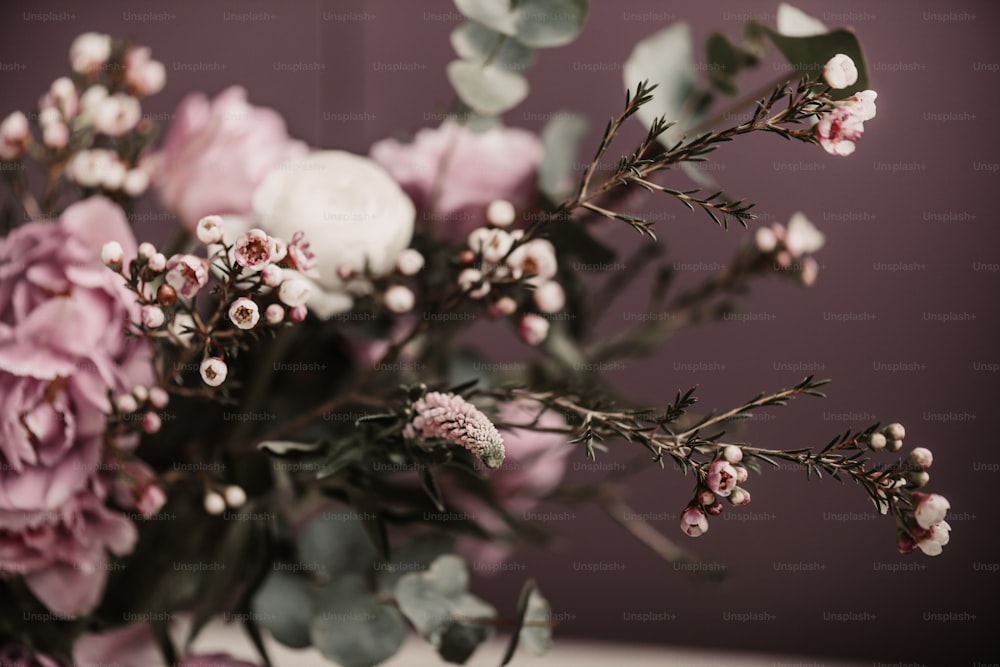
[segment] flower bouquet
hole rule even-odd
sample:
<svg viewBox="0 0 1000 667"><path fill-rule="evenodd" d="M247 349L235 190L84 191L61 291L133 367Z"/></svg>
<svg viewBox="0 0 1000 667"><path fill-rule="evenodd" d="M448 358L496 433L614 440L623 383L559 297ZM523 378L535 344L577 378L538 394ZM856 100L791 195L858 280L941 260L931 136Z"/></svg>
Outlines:
<svg viewBox="0 0 1000 667"><path fill-rule="evenodd" d="M894 523L898 550L938 555L949 539L948 500L924 491L933 456L921 446L903 453L905 430L899 423L860 425L813 449L751 444L738 420L818 391L826 382L813 377L718 411L699 410L691 387L647 401L618 390L602 374L628 359L648 356L681 328L732 314L730 299L767 276L813 285L824 236L802 212L782 224L756 225L752 204L732 196L695 165L744 135L767 133L846 160L877 111L858 37L781 4L775 26L749 20L739 41L714 32L706 43L707 63L696 67L689 27L670 23L638 43L623 68L625 93L596 147L581 146L587 119L559 113L539 135L501 122L530 92L524 72L537 52L570 44L586 23L587 0L455 0L466 20L450 36L457 57L444 70L456 96L446 120L407 141L380 139L366 156L308 146L292 138L277 111L252 105L242 87L185 99L164 131L142 113L142 101L165 86L166 70L147 47L99 33L82 34L70 45L71 74L55 79L31 115L14 110L0 125L1 170L12 197L0 244L0 631L3 664L244 664L192 653L190 643L213 618L239 622L267 665L266 637L293 648L312 646L343 667L377 665L397 653L411 629L435 647L444 662L463 663L496 631L510 634L504 665L520 651L545 653L557 618L538 585L527 578L516 608L501 610L469 591L469 562L500 565L522 543L546 544L551 535L530 516L539 502L594 502L667 562L697 563L697 556L631 510L620 491L629 477L651 465L683 472L691 499L679 514L680 538L702 536L721 512L738 512L751 501L752 474L767 466L797 465L810 476L848 480ZM654 221L634 213L639 201L679 205L747 237L719 274L682 290L658 255ZM592 333L603 308L648 268L655 274L646 312L606 337ZM137 240L129 222L148 189L183 223L173 241ZM568 460L599 459L611 447L635 450L635 459L595 485L562 483ZM779 81L742 98L738 83L774 51L789 62ZM626 266L602 237L608 228L649 238ZM491 345L459 346L472 329L481 344L513 331L520 361L502 362L490 356ZM630 124L643 128L639 141L623 146ZM577 150L594 151L581 165Z"/></svg>

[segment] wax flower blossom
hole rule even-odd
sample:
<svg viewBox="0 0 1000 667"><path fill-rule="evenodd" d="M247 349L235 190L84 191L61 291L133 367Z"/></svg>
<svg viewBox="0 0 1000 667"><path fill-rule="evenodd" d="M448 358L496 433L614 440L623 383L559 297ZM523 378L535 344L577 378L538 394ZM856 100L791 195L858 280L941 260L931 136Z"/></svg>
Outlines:
<svg viewBox="0 0 1000 667"><path fill-rule="evenodd" d="M504 461L505 453L503 438L489 418L461 396L439 392L429 392L413 403L412 410L414 416L403 432L406 438L439 438L448 440L476 454L488 468L498 469Z"/></svg>
<svg viewBox="0 0 1000 667"><path fill-rule="evenodd" d="M834 109L821 115L814 128L815 138L828 153L838 156L849 156L855 151L855 142L860 139L864 132L864 122L873 119L876 114L876 103L877 93L873 90L864 90L845 100L834 102Z"/></svg>

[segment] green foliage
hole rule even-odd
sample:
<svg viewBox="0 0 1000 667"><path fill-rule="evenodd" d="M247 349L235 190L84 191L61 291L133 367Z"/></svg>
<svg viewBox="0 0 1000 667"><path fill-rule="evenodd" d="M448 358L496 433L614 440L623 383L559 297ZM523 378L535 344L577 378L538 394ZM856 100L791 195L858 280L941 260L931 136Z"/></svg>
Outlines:
<svg viewBox="0 0 1000 667"><path fill-rule="evenodd" d="M539 190L553 201L559 201L568 195L574 184L574 167L579 151L580 144L585 137L588 127L587 119L583 115L566 112L558 112L544 127L540 136L544 153L543 158L538 167L537 176Z"/></svg>
<svg viewBox="0 0 1000 667"><path fill-rule="evenodd" d="M782 35L764 26L764 31L795 71L815 78L821 76L823 67L831 58L839 53L847 55L855 62L859 75L856 84L846 89L831 91L830 96L835 99L843 99L869 87L866 62L859 41L854 33L846 29L835 30L824 34L805 37L790 37Z"/></svg>
<svg viewBox="0 0 1000 667"><path fill-rule="evenodd" d="M380 603L368 589L364 578L357 574L341 576L320 590L315 614L310 625L310 636L315 647L326 657L345 667L371 667L385 661L398 651L406 636L406 626L401 614L395 608Z"/></svg>
<svg viewBox="0 0 1000 667"><path fill-rule="evenodd" d="M636 115L646 127L652 127L660 118L677 123L663 134L663 143L672 143L680 140L693 119L693 109L691 105L697 82L694 65L694 52L690 28L686 23L676 22L637 43L623 68L624 82L628 90L635 88L642 81L648 82L650 88L656 88L656 93L650 101L639 106Z"/></svg>
<svg viewBox="0 0 1000 667"><path fill-rule="evenodd" d="M504 69L498 65L482 64L461 60L455 60L448 65L446 71L448 78L462 102L480 114L498 115L520 104L527 96L529 87L526 79L521 74Z"/></svg>

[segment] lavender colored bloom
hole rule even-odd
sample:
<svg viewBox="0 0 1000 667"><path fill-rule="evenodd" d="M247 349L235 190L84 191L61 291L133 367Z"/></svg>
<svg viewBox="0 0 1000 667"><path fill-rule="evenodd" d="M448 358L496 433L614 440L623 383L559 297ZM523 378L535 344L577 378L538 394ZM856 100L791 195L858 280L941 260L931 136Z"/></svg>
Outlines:
<svg viewBox="0 0 1000 667"><path fill-rule="evenodd" d="M460 396L438 392L430 392L413 404L415 416L404 430L405 437L439 438L446 439L473 452L491 469L499 468L505 457L504 443L501 435L488 417Z"/></svg>

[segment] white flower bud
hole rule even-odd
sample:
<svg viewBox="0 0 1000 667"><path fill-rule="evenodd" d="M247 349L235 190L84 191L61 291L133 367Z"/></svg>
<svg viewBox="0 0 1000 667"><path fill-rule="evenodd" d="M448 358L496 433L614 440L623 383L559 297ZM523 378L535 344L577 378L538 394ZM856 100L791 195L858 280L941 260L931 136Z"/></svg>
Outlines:
<svg viewBox="0 0 1000 667"><path fill-rule="evenodd" d="M153 434L158 432L162 426L162 419L156 412L147 412L143 414L141 422L141 427L144 432L148 434Z"/></svg>
<svg viewBox="0 0 1000 667"><path fill-rule="evenodd" d="M139 244L137 251L138 257L149 260L156 252L156 248L152 243L148 242L144 242Z"/></svg>
<svg viewBox="0 0 1000 667"><path fill-rule="evenodd" d="M882 429L882 433L885 434L886 438L890 440L903 440L905 436L905 429L901 423L892 423Z"/></svg>
<svg viewBox="0 0 1000 667"><path fill-rule="evenodd" d="M517 311L518 305L516 301L512 298L507 296L502 297L492 304L490 314L494 316L505 316L510 315Z"/></svg>
<svg viewBox="0 0 1000 667"><path fill-rule="evenodd" d="M927 529L943 521L950 506L949 501L943 496L936 494L927 495L914 493L914 498L918 500L916 506L914 515L918 525L922 528Z"/></svg>
<svg viewBox="0 0 1000 667"><path fill-rule="evenodd" d="M135 412L139 407L135 398L132 394L124 394L119 396L115 400L115 404L118 410L123 413L128 414Z"/></svg>
<svg viewBox="0 0 1000 667"><path fill-rule="evenodd" d="M150 270L158 273L163 271L166 269L167 259L163 253L157 252L150 257L147 265Z"/></svg>
<svg viewBox="0 0 1000 667"><path fill-rule="evenodd" d="M69 139L69 129L64 123L59 122L48 125L43 128L43 142L47 147L58 149L66 146Z"/></svg>
<svg viewBox="0 0 1000 667"><path fill-rule="evenodd" d="M412 276L418 273L423 267L425 263L425 259L421 253L415 249L411 248L407 248L400 253L396 260L396 268L399 273L406 276Z"/></svg>
<svg viewBox="0 0 1000 667"><path fill-rule="evenodd" d="M132 395L140 402L146 402L149 397L149 390L143 385L137 385L132 388Z"/></svg>
<svg viewBox="0 0 1000 667"><path fill-rule="evenodd" d="M15 160L22 155L25 143L30 135L30 128L27 118L23 112L14 111L5 118L0 125L0 160Z"/></svg>
<svg viewBox="0 0 1000 667"><path fill-rule="evenodd" d="M207 386L216 387L222 384L225 380L228 374L228 368L224 360L219 357L207 357L201 362L200 369L200 373L203 380Z"/></svg>
<svg viewBox="0 0 1000 667"><path fill-rule="evenodd" d="M134 168L126 172L123 184L122 189L128 196L133 197L141 196L147 190L150 181L148 173L144 169Z"/></svg>
<svg viewBox="0 0 1000 667"><path fill-rule="evenodd" d="M116 241L110 241L103 245L101 253L101 261L110 268L116 271L121 271L124 257L124 252L120 243Z"/></svg>
<svg viewBox="0 0 1000 667"><path fill-rule="evenodd" d="M158 409L163 409L169 404L169 394L164 388L156 386L149 389L149 401L152 406Z"/></svg>
<svg viewBox="0 0 1000 667"><path fill-rule="evenodd" d="M229 485L224 490L225 501L228 506L232 508L238 508L245 504L247 499L246 493L240 486L234 485Z"/></svg>
<svg viewBox="0 0 1000 667"><path fill-rule="evenodd" d="M295 278L291 278L281 283L279 290L279 300L283 303L292 308L305 305L310 291L310 285L307 281Z"/></svg>
<svg viewBox="0 0 1000 667"><path fill-rule="evenodd" d="M561 285L555 281L548 281L534 290L533 297L534 301L541 312L548 313L554 313L562 309L565 304L565 293Z"/></svg>
<svg viewBox="0 0 1000 667"><path fill-rule="evenodd" d="M909 455L910 462L922 470L925 470L931 466L933 461L933 457L932 453L929 449L922 447L916 447Z"/></svg>
<svg viewBox="0 0 1000 667"><path fill-rule="evenodd" d="M887 444L887 438L881 433L873 433L868 438L868 447L874 451L878 451L886 448Z"/></svg>
<svg viewBox="0 0 1000 667"><path fill-rule="evenodd" d="M407 287L399 285L391 286L385 293L384 300L386 308L392 312L397 313L403 313L410 312L413 308L415 304L415 294Z"/></svg>
<svg viewBox="0 0 1000 667"><path fill-rule="evenodd" d="M196 233L198 240L207 245L220 243L223 238L224 223L220 215L210 215L200 219L197 224Z"/></svg>
<svg viewBox="0 0 1000 667"><path fill-rule="evenodd" d="M480 252L486 262L493 264L500 262L510 250L514 242L509 233L503 230L481 227L472 231L468 238L468 247L474 251Z"/></svg>
<svg viewBox="0 0 1000 667"><path fill-rule="evenodd" d="M729 463L738 463L742 461L743 457L743 450L739 447L735 445L727 445L723 450L723 456Z"/></svg>
<svg viewBox="0 0 1000 667"><path fill-rule="evenodd" d="M241 297L233 301L229 309L228 314L230 319L239 329L246 330L254 328L260 319L259 307L251 298Z"/></svg>
<svg viewBox="0 0 1000 667"><path fill-rule="evenodd" d="M754 238L754 244L757 250L763 254L767 254L771 252L776 248L778 240L774 230L769 227L760 227L755 231Z"/></svg>
<svg viewBox="0 0 1000 667"><path fill-rule="evenodd" d="M857 82L859 74L858 70L853 60L848 56L839 52L829 60L825 65L823 71L823 77L825 82L833 89L844 89L853 85Z"/></svg>
<svg viewBox="0 0 1000 667"><path fill-rule="evenodd" d="M165 323L165 315L163 311L159 306L153 305L144 305L141 310L141 317L143 325L150 329L157 329Z"/></svg>
<svg viewBox="0 0 1000 667"><path fill-rule="evenodd" d="M214 516L222 514L225 510L227 505L224 497L220 494L214 491L210 491L205 496L203 502L204 508L207 513Z"/></svg>
<svg viewBox="0 0 1000 667"><path fill-rule="evenodd" d="M134 128L141 118L141 106L137 99L128 95L118 93L102 100L97 107L94 119L94 125L99 132L112 136L121 136Z"/></svg>
<svg viewBox="0 0 1000 667"><path fill-rule="evenodd" d="M107 190L113 191L121 189L124 184L126 173L126 167L120 162L116 160L107 163L100 177L100 185Z"/></svg>
<svg viewBox="0 0 1000 667"><path fill-rule="evenodd" d="M486 216L490 224L500 227L505 227L510 225L516 220L516 210L511 202L501 199L491 201L487 209Z"/></svg>
<svg viewBox="0 0 1000 667"><path fill-rule="evenodd" d="M262 284L269 287L278 287L284 280L284 273L281 267L274 264L270 264L263 269L260 274Z"/></svg>
<svg viewBox="0 0 1000 667"><path fill-rule="evenodd" d="M460 287L463 291L468 293L469 297L475 299L479 299L489 293L490 287L488 281L484 281L482 274L479 270L472 268L467 268L460 273L457 280Z"/></svg>
<svg viewBox="0 0 1000 667"><path fill-rule="evenodd" d="M70 63L73 70L81 74L89 74L98 70L107 60L111 56L112 44L110 35L91 32L86 32L75 38L70 49Z"/></svg>

